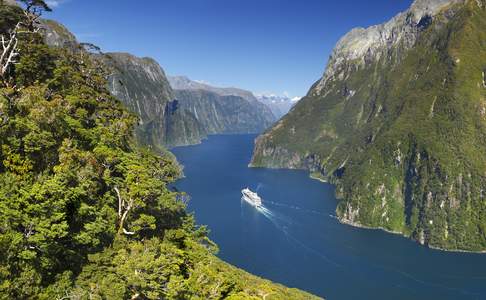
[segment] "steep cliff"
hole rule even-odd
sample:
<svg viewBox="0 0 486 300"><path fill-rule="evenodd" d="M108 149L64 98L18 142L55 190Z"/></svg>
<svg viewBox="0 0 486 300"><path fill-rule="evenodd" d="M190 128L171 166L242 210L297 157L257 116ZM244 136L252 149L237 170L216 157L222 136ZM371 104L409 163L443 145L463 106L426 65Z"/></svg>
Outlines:
<svg viewBox="0 0 486 300"><path fill-rule="evenodd" d="M175 93L182 109L192 113L205 130L207 134L215 134L219 133L228 134L258 133L262 132L267 128L272 125L275 119L267 110L263 104L256 102L250 102L244 98L232 95L222 96L213 92L202 90L176 90Z"/></svg>
<svg viewBox="0 0 486 300"><path fill-rule="evenodd" d="M486 251L486 90L485 75L486 67L486 2L482 0L416 0L409 10L399 14L387 23L365 29L354 29L340 40L333 52L324 75L310 90L307 96L296 105L288 115L257 139L252 165L259 166L310 169L314 176L336 183L341 200L336 211L341 221L355 225L379 228L401 233L429 246L458 250Z"/></svg>
<svg viewBox="0 0 486 300"><path fill-rule="evenodd" d="M149 58L137 58L130 54L116 53L107 53L102 56L104 62L112 71L109 80L109 88L113 95L119 99L132 111L142 118L137 133L140 140L145 144L157 146L163 145L168 147L197 144L209 134L234 133L259 133L269 127L276 120L268 107L261 103L249 92L234 88L224 89L189 81L192 85L186 90L173 90L164 72L157 62ZM177 87L184 85L180 83Z"/></svg>
<svg viewBox="0 0 486 300"><path fill-rule="evenodd" d="M194 109L211 119L199 118L206 126L208 133L259 133L266 129L276 121L276 117L268 105L258 100L252 92L245 90L231 87L227 88L215 87L208 84L191 80L184 76L169 76L169 81L173 89L178 91L178 99L188 108L193 112ZM200 100L200 104L195 102Z"/></svg>
<svg viewBox="0 0 486 300"><path fill-rule="evenodd" d="M132 111L137 113L141 118L142 125L160 117L162 120L165 110L166 104L174 98L173 92L167 80L164 72L157 62L150 58L139 58L127 53L105 53L104 58L105 64L112 68L109 70L112 71L109 78L109 88L113 95L119 99Z"/></svg>
<svg viewBox="0 0 486 300"><path fill-rule="evenodd" d="M66 27L59 23L55 21L51 20L42 20L41 26L46 44L55 47L60 47L70 49L74 49L78 47L78 43L76 38Z"/></svg>
<svg viewBox="0 0 486 300"><path fill-rule="evenodd" d="M111 93L125 104L128 109L140 116L140 122L137 131L137 136L142 143L155 146L171 146L197 143L204 136L204 132L191 115L180 111L177 102L173 102L175 96L163 70L157 62L150 58L139 58L127 53L107 53L100 56L105 65L109 67L110 73L108 82Z"/></svg>

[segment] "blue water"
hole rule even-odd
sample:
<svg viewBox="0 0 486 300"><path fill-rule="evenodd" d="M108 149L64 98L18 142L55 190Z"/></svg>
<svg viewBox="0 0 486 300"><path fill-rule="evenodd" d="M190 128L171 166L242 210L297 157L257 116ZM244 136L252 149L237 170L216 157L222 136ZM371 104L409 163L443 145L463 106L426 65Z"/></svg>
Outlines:
<svg viewBox="0 0 486 300"><path fill-rule="evenodd" d="M219 257L230 263L255 274L292 287L296 287L330 299L486 299L486 254L450 253L428 249L402 237L375 230L360 229L341 224L334 217L336 202L333 186L310 179L305 171L254 169L248 168L255 136L251 135L212 136L200 145L174 148L173 152L184 166L185 178L176 183L177 188L186 192L192 197L188 209L195 212L198 223L208 225L211 231L210 236L220 247ZM248 186L262 196L264 209L258 210L241 201L240 190Z"/></svg>

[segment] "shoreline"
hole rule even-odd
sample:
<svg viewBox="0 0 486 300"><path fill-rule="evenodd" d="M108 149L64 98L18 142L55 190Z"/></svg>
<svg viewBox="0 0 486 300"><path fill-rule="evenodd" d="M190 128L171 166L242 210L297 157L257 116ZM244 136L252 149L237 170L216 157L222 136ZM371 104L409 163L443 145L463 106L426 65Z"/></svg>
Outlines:
<svg viewBox="0 0 486 300"><path fill-rule="evenodd" d="M429 245L422 244L416 240L412 239L411 237L406 235L402 232L390 230L382 227L373 227L360 224L343 220L336 215L334 216L338 221L339 223L353 227L358 228L369 230L380 230L390 234L399 235L411 241L415 242L418 246L434 250L446 252L456 253L479 254L486 254L486 250L475 251L471 250L457 249L450 249L442 248L437 246ZM295 168L268 166L260 166L262 165L254 166L250 160L247 168L256 168L276 170L303 170L308 172L308 177L313 180L316 180L322 183L332 185L336 188L336 184L331 183L327 180L321 177L314 175L309 169L303 168ZM335 197L337 201L336 203L340 201L340 197L336 196Z"/></svg>
<svg viewBox="0 0 486 300"><path fill-rule="evenodd" d="M481 254L486 254L486 250L477 251L460 249L448 249L435 246L422 244L406 235L402 232L390 230L382 227L376 227L368 226L357 223L347 221L343 220L336 215L336 219L342 224L357 228L369 230L379 230L388 233L392 234L399 235L414 242L420 246L423 247L434 250L453 253ZM334 186L337 186L324 179L314 176L309 171L309 178L316 180L322 183L331 184ZM339 201L338 197L335 198Z"/></svg>
<svg viewBox="0 0 486 300"><path fill-rule="evenodd" d="M368 226L353 222L346 221L336 216L337 220L342 224L357 228L368 230L382 231L387 233L401 236L416 243L418 246L434 250L453 253L479 254L486 254L486 250L478 251L467 250L459 249L448 249L442 248L435 246L422 244L415 240L407 236L401 232L389 230L382 227L374 227Z"/></svg>

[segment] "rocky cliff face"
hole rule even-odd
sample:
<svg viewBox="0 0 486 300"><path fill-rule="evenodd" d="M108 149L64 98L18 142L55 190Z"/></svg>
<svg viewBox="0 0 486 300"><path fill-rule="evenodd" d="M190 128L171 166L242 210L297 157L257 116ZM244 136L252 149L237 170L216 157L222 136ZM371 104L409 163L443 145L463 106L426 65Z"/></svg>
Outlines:
<svg viewBox="0 0 486 300"><path fill-rule="evenodd" d="M18 4L16 0L3 0L3 4L14 6L18 6Z"/></svg>
<svg viewBox="0 0 486 300"><path fill-rule="evenodd" d="M60 47L70 49L75 49L79 46L75 36L65 27L61 24L52 20L42 20L41 27L44 33L44 37L46 44L55 47Z"/></svg>
<svg viewBox="0 0 486 300"><path fill-rule="evenodd" d="M163 70L152 58L138 58L128 54L118 53L107 53L102 56L105 64L112 70L109 80L109 88L113 95L119 99L132 111L141 117L140 127L137 133L143 143L151 145L162 145L170 147L200 143L208 134L235 133L259 133L269 127L275 120L273 115L267 107L256 100L250 92L233 88L224 89L189 81L179 82L176 87L185 86L186 90L173 90Z"/></svg>
<svg viewBox="0 0 486 300"><path fill-rule="evenodd" d="M204 90L175 90L176 97L179 101L181 109L188 111L192 114L205 130L207 134L215 134L219 133L230 134L255 133L260 133L273 124L274 120L273 116L266 113L267 111L263 104L256 103L252 103L241 97L232 95L222 96L213 92Z"/></svg>
<svg viewBox="0 0 486 300"><path fill-rule="evenodd" d="M181 108L191 113L201 124L205 129L207 134L226 133L240 134L241 133L260 133L275 122L275 117L269 107L259 101L251 92L236 88L221 88L194 81L182 76L168 78L174 89Z"/></svg>
<svg viewBox="0 0 486 300"><path fill-rule="evenodd" d="M416 0L408 10L399 14L386 23L366 28L356 28L352 30L339 40L333 51L324 75L312 92L320 95L325 87L327 82L334 79L343 79L344 75L349 74L349 67L358 68L368 65L372 62L377 61L383 58L387 63L399 61L403 56L399 51L403 52L414 46L421 32L430 25L434 17L445 7L458 3L464 3L464 0Z"/></svg>
<svg viewBox="0 0 486 300"><path fill-rule="evenodd" d="M141 124L147 123L151 121L159 118L163 120L166 104L174 99L174 94L167 80L164 72L158 63L154 60L150 58L139 58L127 53L107 53L103 55L103 60L106 65L110 67L111 74L108 81L109 88L113 95L119 99L132 111L137 113L141 118Z"/></svg>
<svg viewBox="0 0 486 300"><path fill-rule="evenodd" d="M337 184L337 195L342 198L336 211L341 221L355 225L382 228L409 236L424 244L441 248L482 251L486 249L486 158L486 89L482 83L486 60L486 0L416 0L409 10L399 14L387 23L367 28L354 29L339 41L333 52L323 77L314 84L307 96L296 105L288 115L257 139L252 165L259 166L311 169L315 176Z"/></svg>

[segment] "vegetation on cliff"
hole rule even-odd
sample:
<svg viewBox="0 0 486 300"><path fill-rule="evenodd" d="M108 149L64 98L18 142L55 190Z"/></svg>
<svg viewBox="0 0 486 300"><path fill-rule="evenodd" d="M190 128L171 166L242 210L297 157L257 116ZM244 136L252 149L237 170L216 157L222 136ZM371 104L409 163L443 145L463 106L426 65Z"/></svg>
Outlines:
<svg viewBox="0 0 486 300"><path fill-rule="evenodd" d="M32 11L27 14L20 8L1 4L0 9L0 34L11 47L3 47L0 101L0 299L260 299L311 299L311 295L270 283L228 265L215 257L216 246L208 240L205 227L195 226L192 216L186 213L184 195L170 190L167 186L180 175L171 157L162 157L136 146L132 135L138 119L106 90L105 74L86 52L47 47L36 25L31 28L28 18L39 11ZM23 1L38 6L44 1Z"/></svg>
<svg viewBox="0 0 486 300"><path fill-rule="evenodd" d="M428 12L419 15L415 10L422 1L416 1L411 10L394 18L383 30L393 29L383 49L376 43L362 49L363 57L338 56L347 46L352 47L360 43L341 43L330 63L323 79L314 85L308 95L282 120L257 140L253 165L279 167L308 168L317 176L338 184L337 193L343 200L338 204L337 212L342 221L355 225L379 228L402 233L430 246L456 250L486 251L486 121L486 2L478 0L454 1L433 15ZM351 32L351 38L364 38L364 33L355 37ZM392 27L399 21L404 21L396 28ZM356 53L354 48L348 52Z"/></svg>

